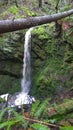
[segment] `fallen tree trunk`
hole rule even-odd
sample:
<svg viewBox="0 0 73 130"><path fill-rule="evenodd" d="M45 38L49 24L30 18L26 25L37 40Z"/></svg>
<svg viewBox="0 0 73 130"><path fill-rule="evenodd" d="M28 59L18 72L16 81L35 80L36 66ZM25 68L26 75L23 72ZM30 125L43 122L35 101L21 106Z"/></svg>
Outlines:
<svg viewBox="0 0 73 130"><path fill-rule="evenodd" d="M53 107L48 108L47 111L48 116L51 117L58 115L65 115L70 113L73 112L73 100L70 100L66 102L59 105L56 105Z"/></svg>
<svg viewBox="0 0 73 130"><path fill-rule="evenodd" d="M40 25L45 24L56 21L60 19L64 18L72 14L73 14L73 9L71 9L71 10L63 12L64 13L61 13L50 15L35 17L30 17L22 19L12 20L1 20L0 23L0 33L10 32L14 31L28 28Z"/></svg>

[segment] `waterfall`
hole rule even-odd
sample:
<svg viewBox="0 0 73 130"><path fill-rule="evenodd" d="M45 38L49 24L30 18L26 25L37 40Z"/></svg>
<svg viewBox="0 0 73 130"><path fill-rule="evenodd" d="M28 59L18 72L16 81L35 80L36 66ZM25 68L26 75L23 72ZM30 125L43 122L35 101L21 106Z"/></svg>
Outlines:
<svg viewBox="0 0 73 130"><path fill-rule="evenodd" d="M22 89L20 94L18 96L17 94L17 99L15 101L15 105L25 104L29 104L30 103L31 105L32 101L33 100L35 100L28 95L29 93L30 88L31 84L31 58L30 54L31 44L31 32L33 29L34 28L30 28L26 33L25 35L24 50L23 66L23 76L21 82L21 89Z"/></svg>
<svg viewBox="0 0 73 130"><path fill-rule="evenodd" d="M31 62L30 64L31 60L30 52L31 46L31 30L32 32L33 28L31 28L26 32L25 36L24 49L24 53L23 66L23 77L21 81L22 92L26 93L27 94L28 94L30 89L31 83Z"/></svg>
<svg viewBox="0 0 73 130"><path fill-rule="evenodd" d="M22 105L29 105L33 103L31 102L35 102L35 101L34 97L30 96L29 97L29 92L31 84L31 58L30 54L31 46L31 32L33 29L34 28L30 28L26 33L25 35L24 50L23 66L23 73L22 77L23 75L21 82L21 92L19 93L15 93L12 97L11 95L7 94L2 95L0 96L2 99L3 97L6 102L7 100L8 107L11 107L22 108ZM9 97L9 95L10 96L10 100Z"/></svg>

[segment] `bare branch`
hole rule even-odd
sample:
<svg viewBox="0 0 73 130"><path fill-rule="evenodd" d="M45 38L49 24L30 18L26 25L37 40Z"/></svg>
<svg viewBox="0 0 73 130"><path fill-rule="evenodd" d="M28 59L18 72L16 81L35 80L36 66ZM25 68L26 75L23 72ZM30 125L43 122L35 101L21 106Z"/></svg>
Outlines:
<svg viewBox="0 0 73 130"><path fill-rule="evenodd" d="M40 25L50 23L58 20L66 17L72 14L73 14L73 9L71 9L71 10L63 12L64 13L61 13L50 15L35 17L30 17L22 19L10 20L1 20L0 23L0 33L10 32L14 31L28 28Z"/></svg>
<svg viewBox="0 0 73 130"><path fill-rule="evenodd" d="M25 120L30 121L32 122L41 124L46 125L52 127L60 128L58 127L60 126L53 124L49 123L37 120L38 119L33 119L25 117L24 118Z"/></svg>

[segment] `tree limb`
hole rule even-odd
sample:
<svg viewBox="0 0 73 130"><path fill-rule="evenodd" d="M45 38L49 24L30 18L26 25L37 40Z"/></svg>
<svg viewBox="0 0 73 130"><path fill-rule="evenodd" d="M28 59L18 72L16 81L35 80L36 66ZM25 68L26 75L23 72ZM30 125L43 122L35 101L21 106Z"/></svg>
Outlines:
<svg viewBox="0 0 73 130"><path fill-rule="evenodd" d="M71 9L71 10L56 14L43 16L35 17L30 17L22 19L10 20L1 20L0 23L0 33L10 32L14 31L28 28L40 25L50 23L58 20L66 17L72 14L73 14L73 9Z"/></svg>
<svg viewBox="0 0 73 130"><path fill-rule="evenodd" d="M38 119L33 119L25 117L24 118L25 120L30 121L32 122L41 124L46 125L52 127L60 128L58 127L60 126L53 124L49 123L37 120Z"/></svg>

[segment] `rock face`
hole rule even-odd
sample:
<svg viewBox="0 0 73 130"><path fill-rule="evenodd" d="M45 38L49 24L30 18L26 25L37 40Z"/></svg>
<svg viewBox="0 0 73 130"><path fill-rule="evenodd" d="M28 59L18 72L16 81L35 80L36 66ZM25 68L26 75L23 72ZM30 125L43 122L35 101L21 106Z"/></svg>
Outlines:
<svg viewBox="0 0 73 130"><path fill-rule="evenodd" d="M23 33L23 31L21 32L17 32L5 34L2 35L2 37L0 37L0 58L1 56L0 61L0 88L3 88L1 89L0 90L0 94L7 93L7 92L12 93L17 92L15 91L20 91L20 82L22 75L23 59L23 53L24 39L25 33Z"/></svg>
<svg viewBox="0 0 73 130"><path fill-rule="evenodd" d="M56 96L57 93L60 93L60 86L62 86L62 91L65 90L71 86L72 86L73 82L73 74L72 69L73 71L72 59L73 55L72 50L72 42L71 40L69 44L68 41L58 41L58 40L54 38L53 33L51 30L50 26L45 26L43 27L39 27L34 30L32 36L32 52L31 50L32 60L31 64L32 68L32 78L31 95L33 95L39 97L44 97L52 95L52 93ZM20 90L20 83L22 75L23 63L23 55L24 47L23 49L24 44L24 40L25 32L21 31L23 32L18 31L20 32L9 33L11 34L5 34L0 37L0 79L0 94L7 93L11 93L19 92ZM49 27L49 31L48 29ZM50 34L49 32L50 30Z"/></svg>
<svg viewBox="0 0 73 130"><path fill-rule="evenodd" d="M49 96L53 96L54 94L54 98L57 98L57 93L58 95L62 92L65 91L65 92L72 86L73 82L73 72L72 74L73 65L72 61L73 55L71 47L72 45L72 40L71 36L67 37L63 40L60 39L62 38L57 39L55 38L53 33L51 29L51 26L53 27L55 26L51 24L51 25L46 25L43 27L38 27L38 28L34 30L33 34L33 38L32 40L33 44L32 45L32 61L33 75L33 82L32 86L33 86L31 90L33 92L31 93L37 96L37 97L41 97L45 98Z"/></svg>

